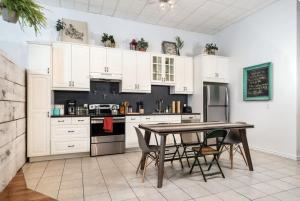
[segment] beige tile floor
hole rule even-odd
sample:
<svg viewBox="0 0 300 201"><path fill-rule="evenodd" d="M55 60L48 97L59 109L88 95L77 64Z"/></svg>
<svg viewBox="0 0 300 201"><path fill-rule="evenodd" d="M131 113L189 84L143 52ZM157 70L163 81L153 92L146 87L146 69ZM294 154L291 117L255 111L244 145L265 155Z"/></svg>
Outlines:
<svg viewBox="0 0 300 201"><path fill-rule="evenodd" d="M205 183L197 167L194 174L190 175L186 162L184 164L185 168L182 171L178 162L174 162L173 166L169 163L165 164L165 175L164 186L160 189L156 188L157 171L153 164L147 170L146 179L144 183L141 182L141 174L136 175L135 170L141 155L140 151L123 154L99 157L91 157L62 160L58 160L25 164L23 169L27 184L30 188L62 201L68 200L73 201L118 201L122 200L133 201L137 200L148 201L168 200L173 201L193 200L200 201L245 201L249 200L264 201L275 201L279 200L288 201L300 201L300 162L295 161L256 151L252 151L252 157L255 171L250 173L241 158L236 154L234 170L229 169L228 155L224 154L221 158L221 164L225 174L226 178L215 177L210 179Z"/></svg>

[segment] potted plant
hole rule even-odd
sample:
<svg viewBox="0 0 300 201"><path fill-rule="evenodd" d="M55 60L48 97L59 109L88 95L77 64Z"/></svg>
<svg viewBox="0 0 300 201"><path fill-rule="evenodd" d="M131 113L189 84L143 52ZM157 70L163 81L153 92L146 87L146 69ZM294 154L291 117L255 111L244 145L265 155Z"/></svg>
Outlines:
<svg viewBox="0 0 300 201"><path fill-rule="evenodd" d="M103 33L102 38L101 40L105 47L115 47L115 41L113 35L108 35L107 33Z"/></svg>
<svg viewBox="0 0 300 201"><path fill-rule="evenodd" d="M148 42L146 42L142 37L140 41L139 39L137 42L137 49L140 51L146 51L148 47Z"/></svg>
<svg viewBox="0 0 300 201"><path fill-rule="evenodd" d="M4 20L11 23L16 23L18 20L22 29L26 26L31 27L33 27L36 34L40 31L40 29L46 26L46 19L43 12L42 11L43 8L39 5L33 0L2 0L0 3L1 14L3 19Z"/></svg>
<svg viewBox="0 0 300 201"><path fill-rule="evenodd" d="M218 47L215 45L217 44L209 43L207 45L206 43L205 49L205 53L207 53L209 55L215 55L216 53L217 50L218 52Z"/></svg>
<svg viewBox="0 0 300 201"><path fill-rule="evenodd" d="M66 24L67 23L63 22L63 20L58 19L56 25L56 30L60 33L58 35L58 39L59 41L62 34L62 30L64 30L66 26Z"/></svg>
<svg viewBox="0 0 300 201"><path fill-rule="evenodd" d="M177 55L181 56L180 55L180 49L182 49L184 45L184 41L182 40L181 39L178 35L175 39L176 41L177 51Z"/></svg>

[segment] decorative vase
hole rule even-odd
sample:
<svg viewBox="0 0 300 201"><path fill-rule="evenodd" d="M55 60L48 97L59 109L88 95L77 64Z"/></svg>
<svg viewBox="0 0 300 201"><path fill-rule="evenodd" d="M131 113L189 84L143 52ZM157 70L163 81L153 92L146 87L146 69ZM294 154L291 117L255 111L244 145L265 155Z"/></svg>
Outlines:
<svg viewBox="0 0 300 201"><path fill-rule="evenodd" d="M8 22L11 23L17 23L17 22L19 19L19 15L14 11L10 11L6 8L2 8L1 12L3 20Z"/></svg>
<svg viewBox="0 0 300 201"><path fill-rule="evenodd" d="M146 50L146 48L140 48L137 50L145 52Z"/></svg>

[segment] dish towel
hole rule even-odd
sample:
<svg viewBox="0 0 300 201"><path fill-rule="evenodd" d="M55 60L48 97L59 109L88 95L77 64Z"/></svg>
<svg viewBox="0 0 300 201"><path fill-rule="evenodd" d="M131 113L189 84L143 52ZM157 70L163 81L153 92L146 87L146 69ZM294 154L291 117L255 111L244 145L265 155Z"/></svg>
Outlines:
<svg viewBox="0 0 300 201"><path fill-rule="evenodd" d="M104 132L108 133L112 133L113 131L113 118L111 117L105 117L103 121L103 128Z"/></svg>

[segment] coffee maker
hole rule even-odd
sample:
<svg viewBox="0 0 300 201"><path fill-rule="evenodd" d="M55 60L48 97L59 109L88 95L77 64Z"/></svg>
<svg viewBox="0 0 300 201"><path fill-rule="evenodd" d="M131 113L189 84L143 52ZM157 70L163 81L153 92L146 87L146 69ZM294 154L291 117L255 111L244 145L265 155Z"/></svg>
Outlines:
<svg viewBox="0 0 300 201"><path fill-rule="evenodd" d="M67 100L66 102L65 109L66 111L64 112L68 115L75 115L76 113L76 101L74 100Z"/></svg>

